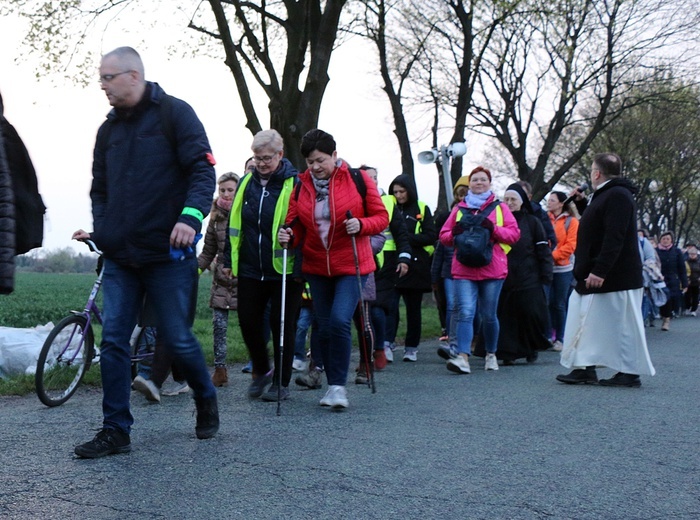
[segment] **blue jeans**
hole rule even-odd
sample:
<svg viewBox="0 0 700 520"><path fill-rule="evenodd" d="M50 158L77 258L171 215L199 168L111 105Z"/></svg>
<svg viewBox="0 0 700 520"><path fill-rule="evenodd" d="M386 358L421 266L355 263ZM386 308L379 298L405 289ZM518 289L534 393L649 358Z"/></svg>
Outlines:
<svg viewBox="0 0 700 520"><path fill-rule="evenodd" d="M353 315L360 298L360 291L356 276L346 276L328 277L308 274L307 279L313 296L315 313L318 326L318 339L327 378L328 385L346 385L352 347L352 333ZM362 275L362 286L368 277Z"/></svg>
<svg viewBox="0 0 700 520"><path fill-rule="evenodd" d="M477 307L478 306L481 323L481 328L485 343L485 349L487 353L495 353L497 349L499 330L500 332L497 310L500 293L504 280L498 280L492 279L476 281L461 279L454 279L454 294L459 309L457 327L458 345L458 352L470 355L474 331L473 325Z"/></svg>
<svg viewBox="0 0 700 520"><path fill-rule="evenodd" d="M310 335L310 346L311 358L316 368L323 368L323 363L321 353L318 344L318 325L316 322L315 314L312 306L301 306L297 322L296 337L294 354L296 358L305 360L306 356L306 340L309 329L311 330Z"/></svg>
<svg viewBox="0 0 700 520"><path fill-rule="evenodd" d="M554 273L549 295L549 308L551 320L551 325L555 332L555 341L559 341L563 343L568 304L568 300L571 290L571 285L573 278L573 271L559 273Z"/></svg>
<svg viewBox="0 0 700 520"><path fill-rule="evenodd" d="M197 400L216 398L216 391L212 384L201 347L191 330L193 306L198 280L196 259L194 255L179 261L150 264L139 267L126 267L106 259L103 281L104 321L102 335L100 364L102 377L104 427L129 433L133 420L130 410L131 378L131 368L129 339L138 317L145 294L149 299L156 316L157 332L163 343L173 356L175 362L182 371Z"/></svg>
<svg viewBox="0 0 700 520"><path fill-rule="evenodd" d="M456 345L458 314L458 308L455 296L455 281L450 278L443 278L446 306L446 311L445 326L449 339L448 341L450 345Z"/></svg>

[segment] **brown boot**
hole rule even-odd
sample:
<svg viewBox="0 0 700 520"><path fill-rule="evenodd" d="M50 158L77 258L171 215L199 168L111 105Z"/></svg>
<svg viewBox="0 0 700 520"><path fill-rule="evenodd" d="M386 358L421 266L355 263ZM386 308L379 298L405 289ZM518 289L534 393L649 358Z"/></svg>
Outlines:
<svg viewBox="0 0 700 520"><path fill-rule="evenodd" d="M220 387L225 385L228 383L227 368L223 366L217 366L213 375L212 376L212 382L215 387Z"/></svg>
<svg viewBox="0 0 700 520"><path fill-rule="evenodd" d="M670 323L671 319L669 318L663 318L661 329L663 331L669 331L670 327Z"/></svg>

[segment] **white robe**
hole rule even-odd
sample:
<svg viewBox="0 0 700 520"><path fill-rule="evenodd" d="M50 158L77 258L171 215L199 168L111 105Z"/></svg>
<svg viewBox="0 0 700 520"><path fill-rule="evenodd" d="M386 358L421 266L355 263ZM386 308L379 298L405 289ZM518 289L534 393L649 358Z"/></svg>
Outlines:
<svg viewBox="0 0 700 520"><path fill-rule="evenodd" d="M561 364L567 368L582 368L588 366L608 367L620 372L639 375L654 375L655 371L649 356L641 311L643 288L632 290L582 295L573 290L569 300L563 349L561 355Z"/></svg>

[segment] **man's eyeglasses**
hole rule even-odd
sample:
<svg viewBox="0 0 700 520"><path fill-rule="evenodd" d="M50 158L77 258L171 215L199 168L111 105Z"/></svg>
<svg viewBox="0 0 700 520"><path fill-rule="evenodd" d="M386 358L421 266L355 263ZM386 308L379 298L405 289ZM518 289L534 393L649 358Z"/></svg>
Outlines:
<svg viewBox="0 0 700 520"><path fill-rule="evenodd" d="M130 73L135 71L132 70L126 70L128 71L124 71L112 74L108 74L100 75L99 82L102 83L108 83L110 82L118 76L120 75Z"/></svg>
<svg viewBox="0 0 700 520"><path fill-rule="evenodd" d="M253 158L256 163L263 163L268 164L278 155L276 154L274 155L258 156L254 156Z"/></svg>

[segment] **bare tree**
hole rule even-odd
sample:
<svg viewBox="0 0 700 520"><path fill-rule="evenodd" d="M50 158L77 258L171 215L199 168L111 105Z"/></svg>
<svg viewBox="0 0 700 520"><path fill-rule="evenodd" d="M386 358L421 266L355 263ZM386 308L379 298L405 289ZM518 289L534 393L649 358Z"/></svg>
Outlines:
<svg viewBox="0 0 700 520"><path fill-rule="evenodd" d="M434 2L425 2L418 0L366 0L361 34L373 41L378 51L379 67L394 118L395 130L401 151L403 171L414 175L407 116L403 108L410 105L413 122L426 115L430 120L430 131L433 147L437 147L441 135L448 143L465 141L468 116L481 62L497 26L513 12L519 1L442 0ZM451 166L452 182L456 181L462 174L462 157L456 157ZM438 209L446 209L444 183L439 184ZM442 173L441 166L437 164L438 174Z"/></svg>
<svg viewBox="0 0 700 520"><path fill-rule="evenodd" d="M198 4L194 12L184 24L202 37L199 48L206 53L206 45L219 53L232 73L246 118L246 126L253 134L262 129L260 110L254 101L253 88L261 89L267 99L270 125L283 135L288 158L297 165L303 164L299 146L302 135L317 124L324 94L329 81L328 69L332 52L336 44L341 15L347 0L263 0L256 2L241 0L210 0ZM26 40L31 49L45 58L42 63L42 70L47 71L72 63L80 69L94 68L95 56L83 48L93 30L99 27L102 20L111 20L143 10L173 16L173 11L181 14L192 6L188 2L141 0L77 0L70 2L58 2L34 0L12 0L0 8L0 14L11 12L23 14L31 20L30 31Z"/></svg>
<svg viewBox="0 0 700 520"><path fill-rule="evenodd" d="M407 117L404 107L406 88L410 83L412 72L424 53L424 46L428 36L421 31L422 26L411 25L406 16L407 2L403 0L367 0L355 4L357 20L353 33L371 41L376 48L379 73L383 83L383 90L387 96L394 122L394 133L397 139L401 156L402 172L414 177L414 166Z"/></svg>
<svg viewBox="0 0 700 520"><path fill-rule="evenodd" d="M592 148L599 151L608 150L618 153L623 161L625 175L638 186L637 200L640 224L655 235L670 229L681 242L700 240L698 229L700 212L700 91L697 87L663 77L662 82L652 82L644 87L639 97L649 98L655 86L660 86L666 97L632 107L602 131L594 142ZM666 95L670 83L676 85L676 91L671 95ZM591 162L591 153L586 158Z"/></svg>
<svg viewBox="0 0 700 520"><path fill-rule="evenodd" d="M604 0L567 0L555 2L535 0L528 3L528 9L500 25L498 33L482 62L473 114L480 131L495 137L508 153L520 178L533 184L534 198L539 201L584 155L597 135L608 125L631 107L643 102L636 87L648 80L652 72L644 73L645 68L658 68L665 46L684 43L696 21L697 11L685 0Z"/></svg>

